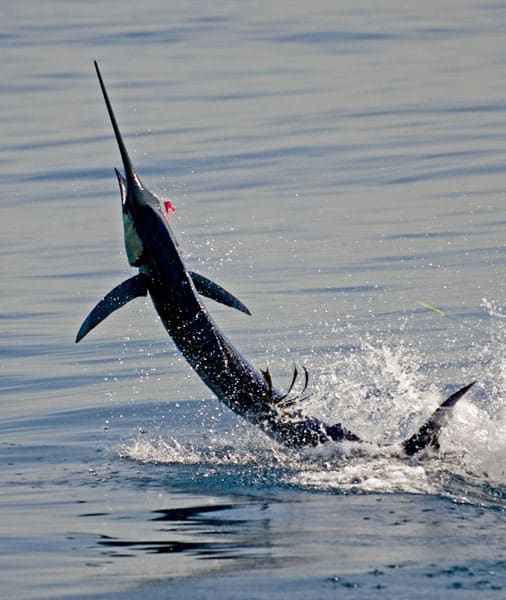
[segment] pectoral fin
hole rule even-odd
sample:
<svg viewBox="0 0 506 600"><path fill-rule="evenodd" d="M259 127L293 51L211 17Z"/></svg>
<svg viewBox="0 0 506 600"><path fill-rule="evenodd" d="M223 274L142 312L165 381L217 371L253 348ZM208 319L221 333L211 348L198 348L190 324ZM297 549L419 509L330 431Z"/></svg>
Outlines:
<svg viewBox="0 0 506 600"><path fill-rule="evenodd" d="M236 309L249 315L251 314L248 308L234 296L216 283L205 277L194 272L189 273L198 292L202 295L210 298L225 305Z"/></svg>
<svg viewBox="0 0 506 600"><path fill-rule="evenodd" d="M76 343L78 342L94 328L113 312L137 297L147 295L147 277L141 273L121 283L108 293L95 307L85 319L80 328L76 338Z"/></svg>

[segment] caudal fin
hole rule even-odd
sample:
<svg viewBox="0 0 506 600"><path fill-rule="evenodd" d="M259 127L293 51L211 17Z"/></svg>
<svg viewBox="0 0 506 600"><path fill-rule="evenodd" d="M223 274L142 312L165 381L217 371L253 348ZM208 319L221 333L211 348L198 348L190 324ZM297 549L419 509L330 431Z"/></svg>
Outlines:
<svg viewBox="0 0 506 600"><path fill-rule="evenodd" d="M430 447L437 449L439 448L439 434L441 429L446 423L456 403L476 382L473 382L463 387L449 397L436 409L432 415L412 437L402 443L403 450L407 456L413 456L425 448Z"/></svg>

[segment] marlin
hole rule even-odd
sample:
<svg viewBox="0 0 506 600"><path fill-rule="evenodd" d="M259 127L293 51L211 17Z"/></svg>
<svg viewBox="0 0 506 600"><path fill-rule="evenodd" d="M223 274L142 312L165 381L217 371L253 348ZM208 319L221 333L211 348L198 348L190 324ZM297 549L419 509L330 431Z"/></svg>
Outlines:
<svg viewBox="0 0 506 600"><path fill-rule="evenodd" d="M296 368L287 393L282 393L273 386L269 371L258 370L242 356L220 330L199 297L204 296L250 315L248 308L232 294L213 281L186 268L169 222L169 215L172 205L159 199L145 187L134 168L124 143L98 64L94 61L96 72L123 163L124 175L115 170L120 187L125 246L129 264L138 269L137 274L116 286L99 302L82 323L76 338L77 343L109 315L135 298L149 295L165 329L185 358L204 383L227 407L283 445L294 448L309 447L329 442L364 442L340 423L330 424L303 413L299 397L290 396L298 374ZM401 451L409 457L428 447L438 448L439 432L447 420L452 408L475 382L461 388L441 404L432 415L413 436L401 443ZM308 384L308 372L304 369L305 380L303 394Z"/></svg>

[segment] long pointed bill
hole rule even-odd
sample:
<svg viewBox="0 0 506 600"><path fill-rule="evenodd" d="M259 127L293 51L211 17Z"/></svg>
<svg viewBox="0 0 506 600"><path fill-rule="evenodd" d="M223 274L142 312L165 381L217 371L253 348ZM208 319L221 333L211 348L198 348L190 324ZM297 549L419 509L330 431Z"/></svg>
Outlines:
<svg viewBox="0 0 506 600"><path fill-rule="evenodd" d="M112 106L109 99L108 94L99 69L97 62L94 61L95 68L103 95L118 145L124 167L126 180L129 185L134 185L143 190L143 186L139 178L134 169L129 156L118 126Z"/></svg>

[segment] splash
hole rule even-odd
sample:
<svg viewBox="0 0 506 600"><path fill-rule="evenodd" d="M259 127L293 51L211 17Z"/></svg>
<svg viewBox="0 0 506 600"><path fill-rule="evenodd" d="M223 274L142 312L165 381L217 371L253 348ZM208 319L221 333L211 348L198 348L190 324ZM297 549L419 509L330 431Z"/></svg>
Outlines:
<svg viewBox="0 0 506 600"><path fill-rule="evenodd" d="M153 439L139 438L122 448L122 456L141 463L199 465L208 465L224 470L232 465L246 467L252 475L250 481L273 482L273 469L275 484L315 490L329 490L341 493L441 493L457 500L473 499L479 503L488 503L491 492L495 501L506 505L506 411L502 403L502 384L506 382L506 362L499 351L506 339L506 322L502 321L505 331L497 332L494 357L479 358L485 374L484 379L495 379L496 387L487 401L481 397L483 386L456 405L453 417L440 437L441 449L437 455L424 455L408 460L401 456L398 443L413 433L452 390L443 391L428 380L427 370L417 350L401 343L396 345L365 343L350 352L314 356L305 362L311 374L309 395L300 408L331 423L340 422L371 444L329 443L319 447L296 451L280 447L254 428L242 423L233 427L231 431L216 431L221 425L213 421L215 432L211 439L200 438L196 443L181 442L175 435ZM229 426L232 415L225 411L222 427Z"/></svg>
<svg viewBox="0 0 506 600"><path fill-rule="evenodd" d="M150 439L141 434L131 442L120 447L120 455L124 458L138 462L164 465L171 464L223 466L231 465L241 466L289 465L292 461L292 457L285 449L274 444L267 438L249 426L240 424L237 429L243 433L229 432L222 434L215 434L209 439L202 437L200 442L188 443L182 443L174 437L167 440L160 436Z"/></svg>
<svg viewBox="0 0 506 600"><path fill-rule="evenodd" d="M310 370L315 380L306 411L330 422L345 420L344 425L365 439L382 445L394 443L409 436L439 404L442 399L431 384L426 383L421 359L416 350L400 345L396 347L386 344L376 345L370 342L366 342L349 354L337 353L318 358L318 364L311 365Z"/></svg>
<svg viewBox="0 0 506 600"><path fill-rule="evenodd" d="M317 467L302 469L298 473L294 473L287 479L291 484L307 488L348 493L410 493L415 494L424 493L428 494L437 493L437 487L431 479L422 465L412 465L391 457L377 457L371 456L368 460L360 459L351 459L339 465L328 463L322 468Z"/></svg>

